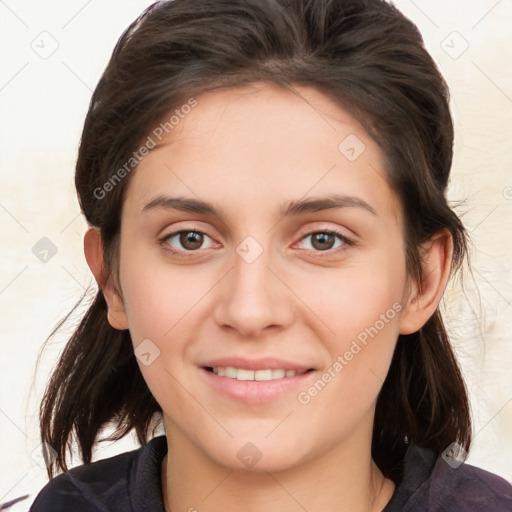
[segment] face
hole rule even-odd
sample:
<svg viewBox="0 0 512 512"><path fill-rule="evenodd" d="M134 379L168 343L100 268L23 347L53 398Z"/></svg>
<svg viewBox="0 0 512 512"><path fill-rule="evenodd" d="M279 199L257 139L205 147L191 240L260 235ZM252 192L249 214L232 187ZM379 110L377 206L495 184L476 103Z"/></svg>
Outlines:
<svg viewBox="0 0 512 512"><path fill-rule="evenodd" d="M297 94L272 85L261 83L197 95L197 104L140 164L130 180L122 213L119 278L123 304L116 313L119 324L129 329L143 376L163 410L166 433L175 452L200 454L214 464L257 471L291 468L324 455L369 448L376 398L386 376L401 326L407 283L400 202L386 182L383 152L351 116L315 89L297 88Z"/></svg>

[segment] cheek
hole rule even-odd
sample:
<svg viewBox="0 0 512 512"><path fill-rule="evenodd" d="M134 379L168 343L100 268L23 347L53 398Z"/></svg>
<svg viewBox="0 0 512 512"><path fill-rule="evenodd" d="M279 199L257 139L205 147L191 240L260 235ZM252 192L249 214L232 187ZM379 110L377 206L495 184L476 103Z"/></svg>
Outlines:
<svg viewBox="0 0 512 512"><path fill-rule="evenodd" d="M207 290L207 285L196 279L192 280L187 273L179 270L174 272L150 265L147 259L144 265L138 265L135 257L131 262L127 261L123 271L124 275L123 290L130 334L141 373L152 394L164 410L182 410L190 405L188 395L184 392L179 383L189 381L192 376L187 372L191 370L182 363L189 360L189 340L194 338L194 330L198 325L193 322L195 309ZM148 361L139 356L143 349L138 347L145 347L144 352L151 354Z"/></svg>
<svg viewBox="0 0 512 512"><path fill-rule="evenodd" d="M147 347L152 356L150 364L145 365L143 360L138 358L139 366L146 382L159 404L179 402L180 398L175 386L169 384L175 384L174 377L180 381L194 377L184 373L191 370L182 363L191 360L190 341L197 339L198 329L197 315L200 313L215 282L211 273L183 266L173 268L160 258L152 258L145 254L138 255L135 250L122 263L120 271L125 306L131 338L137 356L139 345Z"/></svg>
<svg viewBox="0 0 512 512"><path fill-rule="evenodd" d="M398 317L397 310L403 307L399 304L403 299L404 289L406 285L405 259L398 254L386 253L379 251L358 260L322 278L318 274L314 276L303 274L300 279L295 279L295 290L316 316L326 327L327 337L332 339L331 346L337 352L344 349L345 345L362 333L376 325L379 331L383 330L383 320L388 332L390 325L398 333Z"/></svg>
<svg viewBox="0 0 512 512"><path fill-rule="evenodd" d="M136 253L125 260L121 270L121 278L125 307L128 318L130 333L135 344L146 338L152 338L164 340L175 334L175 330L181 330L189 315L193 314L195 307L208 292L211 287L211 280L205 272L202 276L200 270L189 267L177 267L173 268L160 258L153 261L147 257L138 258Z"/></svg>
<svg viewBox="0 0 512 512"><path fill-rule="evenodd" d="M400 315L404 306L401 302L406 281L405 260L398 255L379 253L366 261L341 270L331 282L315 288L315 293L309 293L307 304L327 328L324 342L330 355L330 363L324 375L325 380L330 391L324 394L322 383L318 383L315 390L311 390L313 395L320 389L324 395L322 400L327 408L330 401L339 404L350 403L354 413L370 406L376 398L387 374L399 333ZM299 293L305 294L307 288L312 289L311 283L304 282L303 287ZM341 415L346 415L348 411L339 409Z"/></svg>
<svg viewBox="0 0 512 512"><path fill-rule="evenodd" d="M321 426L322 431L318 433L325 441L344 438L356 429L362 418L369 418L373 413L378 395L386 378L399 334L399 318L402 307L399 301L391 302L391 296L380 303L380 307L368 298L365 302L360 302L354 298L339 315L334 327L336 334L324 339L330 355L330 361L327 366L309 388L303 389L297 398L299 403L303 405L307 415L329 417Z"/></svg>

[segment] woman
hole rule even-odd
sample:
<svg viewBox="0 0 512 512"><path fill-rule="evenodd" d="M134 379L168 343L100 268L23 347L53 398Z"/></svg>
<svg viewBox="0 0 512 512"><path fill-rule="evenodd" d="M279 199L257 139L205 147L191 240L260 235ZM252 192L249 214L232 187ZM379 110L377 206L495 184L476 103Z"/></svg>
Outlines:
<svg viewBox="0 0 512 512"><path fill-rule="evenodd" d="M252 0L234 1L176 0L151 6L122 36L95 91L85 123L76 169L76 185L80 204L90 227L83 240L87 261L99 285L97 296L66 348L48 386L41 408L41 437L58 455L52 465L66 472L50 481L32 504L33 512L64 510L209 510L445 511L512 510L512 488L504 479L463 463L472 437L466 390L438 308L447 281L466 256L465 229L445 199L452 158L453 131L446 84L425 49L417 29L394 8L380 0ZM143 448L91 464L91 451L101 430L113 421L118 439L135 429ZM66 450L74 433L85 464L67 472ZM147 440L160 424L166 435Z"/></svg>

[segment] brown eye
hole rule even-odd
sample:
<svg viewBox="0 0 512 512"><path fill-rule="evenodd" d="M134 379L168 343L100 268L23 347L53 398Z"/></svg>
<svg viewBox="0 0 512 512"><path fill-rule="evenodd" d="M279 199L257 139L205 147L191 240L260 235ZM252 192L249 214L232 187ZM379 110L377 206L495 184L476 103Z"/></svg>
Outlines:
<svg viewBox="0 0 512 512"><path fill-rule="evenodd" d="M304 236L301 241L303 248L309 249L320 252L327 252L331 251L334 253L338 249L342 250L348 246L354 245L352 241L340 233L332 231L318 231L316 232L312 232Z"/></svg>
<svg viewBox="0 0 512 512"><path fill-rule="evenodd" d="M161 243L166 245L168 249L174 252L191 252L198 249L211 247L214 245L209 236L202 232L194 230L184 230L172 233L164 237L161 241ZM209 245L203 247L205 241L209 241Z"/></svg>
<svg viewBox="0 0 512 512"><path fill-rule="evenodd" d="M179 238L180 242L184 248L192 250L198 248L202 245L203 241L203 234L201 233L191 231L187 232L183 231L185 232L181 232Z"/></svg>
<svg viewBox="0 0 512 512"><path fill-rule="evenodd" d="M332 248L334 244L336 239L334 235L330 233L316 233L312 235L312 246L317 250L327 250Z"/></svg>

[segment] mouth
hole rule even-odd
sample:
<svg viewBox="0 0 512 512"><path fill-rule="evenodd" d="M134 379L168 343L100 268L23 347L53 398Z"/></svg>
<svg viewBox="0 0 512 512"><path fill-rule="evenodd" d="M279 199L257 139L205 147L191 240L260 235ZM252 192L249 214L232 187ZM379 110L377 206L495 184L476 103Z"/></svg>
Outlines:
<svg viewBox="0 0 512 512"><path fill-rule="evenodd" d="M253 370L241 368L237 368L232 366L217 366L213 367L205 366L204 369L216 375L230 379L235 379L239 381L270 381L299 376L314 370L312 368L307 370L277 369L272 368Z"/></svg>
<svg viewBox="0 0 512 512"><path fill-rule="evenodd" d="M296 400L296 395L301 389L305 389L313 382L318 372L311 368L307 369L301 368L269 368L259 365L259 369L250 369L232 366L199 366L201 377L209 388L214 390L216 399L223 396L240 403L253 405L266 404L279 400Z"/></svg>

